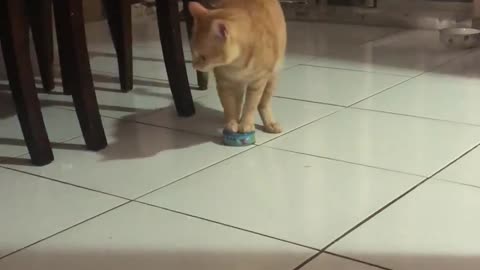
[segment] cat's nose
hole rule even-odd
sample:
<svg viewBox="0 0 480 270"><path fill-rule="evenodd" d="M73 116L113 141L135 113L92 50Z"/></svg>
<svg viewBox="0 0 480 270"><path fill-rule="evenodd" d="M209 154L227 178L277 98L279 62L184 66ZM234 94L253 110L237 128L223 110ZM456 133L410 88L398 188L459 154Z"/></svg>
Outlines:
<svg viewBox="0 0 480 270"><path fill-rule="evenodd" d="M201 65L198 61L194 61L193 60L192 65L195 70L201 71L203 72L205 68L203 65Z"/></svg>

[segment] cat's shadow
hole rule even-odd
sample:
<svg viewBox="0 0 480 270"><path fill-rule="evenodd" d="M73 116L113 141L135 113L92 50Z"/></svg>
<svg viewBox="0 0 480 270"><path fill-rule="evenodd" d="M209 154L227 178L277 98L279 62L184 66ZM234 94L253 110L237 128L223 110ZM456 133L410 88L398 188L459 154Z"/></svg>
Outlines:
<svg viewBox="0 0 480 270"><path fill-rule="evenodd" d="M204 144L218 145L222 144L221 130L223 122L223 112L215 109L206 107L196 102L196 114L188 118L180 117L176 115L176 111L173 106L147 113L143 113L125 117L123 120L110 129L109 136L109 146L98 153L102 156L102 161L120 160L139 159L152 157L163 152L167 152L171 150L175 150L191 148ZM135 120L146 116L154 122L155 117L162 118L162 123L151 123L147 121L136 122ZM188 156L188 151L184 153Z"/></svg>

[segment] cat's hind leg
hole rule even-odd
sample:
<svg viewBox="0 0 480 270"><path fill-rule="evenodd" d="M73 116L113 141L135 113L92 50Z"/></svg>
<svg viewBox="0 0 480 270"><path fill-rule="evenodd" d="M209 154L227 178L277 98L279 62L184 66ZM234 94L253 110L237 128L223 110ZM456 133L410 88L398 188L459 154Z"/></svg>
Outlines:
<svg viewBox="0 0 480 270"><path fill-rule="evenodd" d="M271 102L274 90L276 86L276 77L275 75L270 78L265 86L265 89L262 96L258 106L258 110L264 125L264 131L270 133L281 133L282 129L280 125L276 122L273 116L272 106Z"/></svg>

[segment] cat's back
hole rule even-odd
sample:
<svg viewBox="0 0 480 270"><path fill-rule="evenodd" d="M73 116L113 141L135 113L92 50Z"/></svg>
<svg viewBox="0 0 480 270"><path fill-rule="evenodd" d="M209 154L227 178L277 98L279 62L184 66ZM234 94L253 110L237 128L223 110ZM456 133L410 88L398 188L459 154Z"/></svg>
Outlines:
<svg viewBox="0 0 480 270"><path fill-rule="evenodd" d="M216 0L218 1L216 5L221 8L228 8L239 9L247 12L254 25L258 27L265 27L278 30L281 32L285 31L285 20L284 16L283 11L278 0Z"/></svg>
<svg viewBox="0 0 480 270"><path fill-rule="evenodd" d="M220 0L219 7L223 8L239 10L246 13L246 19L250 21L246 24L248 29L244 29L249 33L248 38L252 48L251 56L252 60L259 69L261 65L270 70L276 71L280 68L285 53L286 45L286 25L283 11L278 0Z"/></svg>

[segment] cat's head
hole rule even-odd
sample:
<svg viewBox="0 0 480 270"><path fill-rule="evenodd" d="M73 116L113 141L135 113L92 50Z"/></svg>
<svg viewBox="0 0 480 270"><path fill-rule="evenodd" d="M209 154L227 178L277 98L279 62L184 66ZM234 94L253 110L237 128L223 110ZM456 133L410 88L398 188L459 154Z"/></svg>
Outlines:
<svg viewBox="0 0 480 270"><path fill-rule="evenodd" d="M233 62L239 55L239 47L234 37L233 25L234 23L228 16L228 14L221 10L209 10L197 2L190 2L189 9L194 19L194 25L192 31L192 37L191 44L193 60L193 67L198 70L203 71L209 71L216 67L227 65Z"/></svg>

